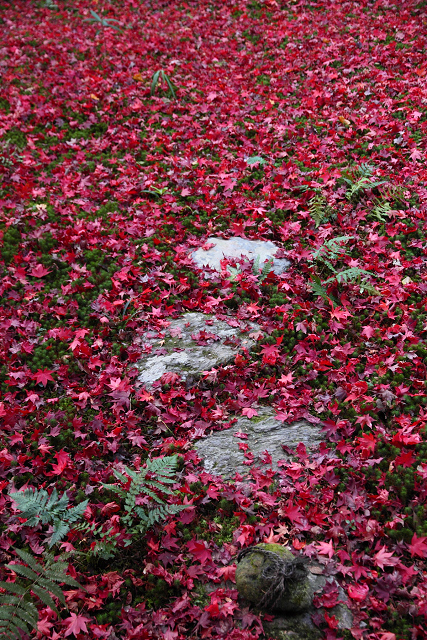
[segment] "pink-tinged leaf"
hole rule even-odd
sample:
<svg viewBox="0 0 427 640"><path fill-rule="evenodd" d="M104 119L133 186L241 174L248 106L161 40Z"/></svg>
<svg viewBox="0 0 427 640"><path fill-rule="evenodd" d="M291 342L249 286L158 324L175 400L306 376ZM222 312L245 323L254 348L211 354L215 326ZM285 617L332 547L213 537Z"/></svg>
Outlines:
<svg viewBox="0 0 427 640"><path fill-rule="evenodd" d="M372 327L368 325L363 327L361 334L365 336L369 339L374 335L375 331L376 330Z"/></svg>
<svg viewBox="0 0 427 640"><path fill-rule="evenodd" d="M38 264L35 268L34 267L30 273L31 276L39 278L42 278L47 275L51 272L42 265Z"/></svg>
<svg viewBox="0 0 427 640"><path fill-rule="evenodd" d="M241 533L240 534L237 538L237 542L243 546L250 544L253 540L255 528L251 525L242 525L240 529Z"/></svg>
<svg viewBox="0 0 427 640"><path fill-rule="evenodd" d="M369 591L369 587L364 584L357 584L348 586L347 590L349 597L357 602L361 602L365 600L367 595Z"/></svg>
<svg viewBox="0 0 427 640"><path fill-rule="evenodd" d="M45 386L47 385L47 382L52 381L54 380L51 374L55 372L54 371L45 369L46 370L39 370L31 376L33 380L36 380L36 382Z"/></svg>
<svg viewBox="0 0 427 640"><path fill-rule="evenodd" d="M86 623L90 622L90 619L84 616L75 614L74 612L70 612L70 617L66 618L63 622L68 624L64 636L66 637L72 634L76 636L81 632L87 633Z"/></svg>
<svg viewBox="0 0 427 640"><path fill-rule="evenodd" d="M247 407L242 409L242 415L243 415L250 419L253 417L258 415L257 411L251 407Z"/></svg>
<svg viewBox="0 0 427 640"><path fill-rule="evenodd" d="M415 147L414 147L411 152L410 155L411 160L414 161L423 159L423 156L421 152Z"/></svg>
<svg viewBox="0 0 427 640"><path fill-rule="evenodd" d="M314 545L320 555L324 555L330 557L328 558L332 558L335 552L335 550L332 543L332 539L328 543L326 542L320 542Z"/></svg>
<svg viewBox="0 0 427 640"><path fill-rule="evenodd" d="M384 545L374 556L374 562L379 568L383 570L387 566L394 566L399 563L399 558L393 557L393 553L387 552Z"/></svg>
<svg viewBox="0 0 427 640"><path fill-rule="evenodd" d="M181 196L183 197L192 195L191 194L191 189L185 188L184 187L181 191Z"/></svg>
<svg viewBox="0 0 427 640"><path fill-rule="evenodd" d="M417 556L423 558L427 557L427 537L418 537L414 532L411 542L408 546L411 553L411 557Z"/></svg>

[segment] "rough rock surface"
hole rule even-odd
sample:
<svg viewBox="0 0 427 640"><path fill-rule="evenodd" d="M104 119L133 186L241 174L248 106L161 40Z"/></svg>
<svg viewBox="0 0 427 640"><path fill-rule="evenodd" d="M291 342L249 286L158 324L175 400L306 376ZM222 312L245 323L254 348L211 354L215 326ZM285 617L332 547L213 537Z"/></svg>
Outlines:
<svg viewBox="0 0 427 640"><path fill-rule="evenodd" d="M227 239L214 237L210 237L206 240L206 244L213 244L214 246L207 250L201 247L191 254L191 257L198 267L201 268L208 266L218 271L221 271L221 260L225 257L240 258L243 256L247 259L254 260L258 255L260 259L260 268L267 260L274 259L273 270L278 275L284 272L289 267L290 262L283 258L279 259L274 257L279 249L272 241L250 240L239 237L234 237Z"/></svg>
<svg viewBox="0 0 427 640"><path fill-rule="evenodd" d="M257 416L250 419L242 417L230 428L210 435L196 442L194 446L198 453L204 460L204 466L207 472L221 475L228 479L233 478L236 472L242 475L247 475L250 467L244 464L244 452L239 449L239 443L247 443L255 459L253 464L261 465L260 456L266 449L272 457L272 467L277 469L277 462L287 457L283 450L282 445L295 448L301 441L308 448L315 446L323 439L320 427L304 420L289 424L283 423L276 419L274 409L268 408L260 408ZM248 438L242 439L235 435L240 433L247 434Z"/></svg>
<svg viewBox="0 0 427 640"><path fill-rule="evenodd" d="M322 632L314 624L312 618L312 614L316 614L324 615L325 611L323 608L316 609L313 607L307 611L293 615L286 614L275 615L274 619L270 622L264 621L263 625L266 635L277 640L321 640L324 636ZM327 610L328 616L334 616L338 622L338 629L342 630L347 629L351 629L353 625L353 618L350 609L344 604L341 603ZM326 585L326 579L322 576L317 576L323 580L319 580L319 588L320 590ZM340 599L346 601L346 598L341 588L339 588Z"/></svg>
<svg viewBox="0 0 427 640"><path fill-rule="evenodd" d="M236 587L242 597L256 606L265 592L267 592L271 584L270 579L263 576L263 572L273 568L273 563L271 558L256 550L260 549L272 552L287 562L294 560L295 556L288 548L278 544L269 544L261 543L238 562L235 575L236 581ZM316 582L317 576L307 573L303 579L293 581L291 585L280 598L271 610L275 611L295 614L308 610L312 604L314 592L316 591Z"/></svg>
<svg viewBox="0 0 427 640"><path fill-rule="evenodd" d="M164 373L171 372L179 374L184 381L191 377L200 375L204 371L232 361L236 355L243 347L249 349L255 344L255 340L250 338L250 332L259 330L259 326L255 324L247 324L248 331L244 332L235 326L231 326L227 322L218 320L213 316L193 312L184 314L181 318L172 320L170 324L163 332L164 338L159 338L156 333L148 334L143 340L144 345L151 347L151 351L143 355L136 365L140 371L139 380L148 387L161 378Z"/></svg>
<svg viewBox="0 0 427 640"><path fill-rule="evenodd" d="M323 608L316 609L312 604L315 593L323 591L327 583L335 580L331 578L327 578L319 573L319 565L310 565L307 576L299 584L295 583L286 595L282 597L278 604L280 612L276 613L273 621L263 621L264 631L268 636L277 640L320 640L322 634L313 622L312 615L316 613L321 615L325 614ZM252 553L244 557L238 564L236 570L236 585L243 604L250 603L254 606L267 586L260 579L260 571L268 560L263 554ZM335 616L338 622L338 629L351 629L353 621L351 612L345 604L340 603L327 611L328 615ZM276 553L285 559L292 559L293 555L289 549L277 544L261 544L256 546ZM342 588L337 585L339 599L345 602L346 597ZM311 567L315 573L310 572Z"/></svg>

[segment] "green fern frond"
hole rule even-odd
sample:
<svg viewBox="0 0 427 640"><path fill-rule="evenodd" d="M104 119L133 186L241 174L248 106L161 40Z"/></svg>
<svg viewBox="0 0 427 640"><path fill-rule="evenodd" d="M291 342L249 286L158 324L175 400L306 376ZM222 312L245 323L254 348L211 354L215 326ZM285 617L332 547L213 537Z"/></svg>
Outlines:
<svg viewBox="0 0 427 640"><path fill-rule="evenodd" d="M374 169L370 164L364 163L357 167L354 167L348 170L341 175L341 179L349 185L346 194L346 198L351 202L353 202L359 198L363 191L376 188L386 183L386 180L372 180Z"/></svg>
<svg viewBox="0 0 427 640"><path fill-rule="evenodd" d="M164 500L165 495L174 495L172 489L167 486L175 482L174 475L176 471L178 460L177 456L167 456L165 457L148 460L144 468L137 471L124 466L125 475L115 470L113 472L117 479L127 486L126 490L116 485L102 483L103 487L117 493L124 498L124 507L125 513L121 520L130 527L129 533L141 532L186 508L186 505L168 505ZM142 495L150 498L150 503L144 508L136 504L137 497ZM136 517L140 519L138 524L132 525ZM82 524L79 529L83 529Z"/></svg>
<svg viewBox="0 0 427 640"><path fill-rule="evenodd" d="M15 638L21 639L23 633L29 634L36 629L39 616L34 600L35 596L46 606L58 613L57 608L52 596L57 597L61 603L65 605L65 597L58 584L64 583L78 588L82 588L75 580L66 574L68 564L60 560L56 561L50 553L45 555L45 566L39 563L34 556L24 550L14 549L23 563L8 564L4 567L12 571L18 576L16 582L0 582L0 588L7 592L0 595L0 638L7 640Z"/></svg>
<svg viewBox="0 0 427 640"><path fill-rule="evenodd" d="M273 268L274 263L274 259L268 259L270 260L266 261L261 270L261 272L258 277L259 281L262 283L267 277Z"/></svg>
<svg viewBox="0 0 427 640"><path fill-rule="evenodd" d="M316 227L319 227L324 218L330 214L330 208L326 198L322 192L316 190L315 194L308 202L309 206L309 210L312 217L315 223Z"/></svg>
<svg viewBox="0 0 427 640"><path fill-rule="evenodd" d="M327 289L323 285L319 277L314 275L313 278L309 283L310 288L311 287L313 294L321 297L327 301L331 301L338 305L338 302L332 295L328 294Z"/></svg>
<svg viewBox="0 0 427 640"><path fill-rule="evenodd" d="M388 201L379 199L380 198L375 198L374 201L375 206L374 207L371 214L375 219L381 222L386 222L389 216L390 211L392 211L391 205Z"/></svg>
<svg viewBox="0 0 427 640"><path fill-rule="evenodd" d="M324 262L334 260L336 260L340 257L344 256L347 252L347 248L341 245L347 243L351 239L353 239L353 236L339 236L330 239L313 252L311 256L311 261L318 260ZM329 264L327 265L331 268Z"/></svg>
<svg viewBox="0 0 427 640"><path fill-rule="evenodd" d="M336 281L341 284L350 282L354 282L363 277L370 275L375 275L370 272L366 270L357 267L353 267L340 271L341 272L336 272L334 276L325 281L325 285L326 284Z"/></svg>
<svg viewBox="0 0 427 640"><path fill-rule="evenodd" d="M377 289L366 280L367 276L371 276L375 277L375 274L363 269L355 267L347 269L337 272L336 272L334 276L325 281L326 284L336 281L340 284L345 284L352 283L358 285L361 293L367 292L370 295L379 296L382 294Z"/></svg>
<svg viewBox="0 0 427 640"><path fill-rule="evenodd" d="M16 503L22 517L27 519L27 525L31 527L41 524L52 524L53 528L53 533L49 541L49 546L53 546L67 535L71 524L81 518L88 504L88 499L70 509L68 509L69 499L65 491L60 497L55 488L50 495L45 489L27 489L22 491L12 492L9 495Z"/></svg>

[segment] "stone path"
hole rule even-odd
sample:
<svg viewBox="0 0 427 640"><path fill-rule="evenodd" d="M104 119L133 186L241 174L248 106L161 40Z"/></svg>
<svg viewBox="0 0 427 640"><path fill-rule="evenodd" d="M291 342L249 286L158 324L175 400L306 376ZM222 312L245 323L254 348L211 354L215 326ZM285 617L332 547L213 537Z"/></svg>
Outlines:
<svg viewBox="0 0 427 640"><path fill-rule="evenodd" d="M148 332L141 341L145 353L137 364L140 373L139 380L149 389L168 372L178 374L183 381L190 384L205 371L230 363L243 348L250 350L255 344L260 327L254 323L243 324L232 318L219 320L215 316L199 313L185 313L181 318L172 320L159 337L158 332ZM310 450L322 441L321 427L302 420L287 425L277 420L275 409L268 407L261 407L252 419L240 416L232 427L213 433L194 443L194 448L202 459L206 472L221 475L226 479L233 479L237 471L244 478L248 476L251 466L278 468L278 462L288 457L282 447L296 448L301 442ZM204 246L211 244L210 248L200 248L190 255L199 268L209 267L220 272L223 256L255 260L258 255L260 269L268 259L274 259L272 267L276 274L284 273L290 264L286 259L274 257L279 250L272 242L255 241L239 238L225 239L210 237ZM276 615L270 622L265 622L265 632L278 640L320 640L320 634L310 618L315 611L311 606L307 611ZM337 616L339 629L349 629L352 625L352 614L343 603L328 612ZM311 593L323 590L330 578L323 577L316 569L315 575L307 574ZM245 459L242 442L254 457L249 460ZM271 462L266 462L265 451L271 455ZM339 588L340 599L345 600L344 592Z"/></svg>
<svg viewBox="0 0 427 640"><path fill-rule="evenodd" d="M277 462L288 457L283 450L282 445L295 448L301 441L308 448L315 446L323 439L320 427L303 420L288 424L280 422L275 417L276 413L273 408L263 407L258 410L258 416L252 418L240 417L231 428L212 434L196 442L193 446L204 460L204 466L207 472L214 474L220 474L226 479L232 479L236 472L245 477L249 472L250 466L245 465L244 453L239 447L239 443L247 443L255 459L253 464L257 466L262 465L260 458L264 451L268 450L272 458L272 467L277 470ZM240 437L236 434L246 434L248 438Z"/></svg>
<svg viewBox="0 0 427 640"><path fill-rule="evenodd" d="M224 321L217 320L214 316L191 312L184 314L181 318L172 320L169 326L164 331L164 338L157 338L157 332L147 333L142 342L151 348L150 352L142 356L137 365L140 372L139 379L146 387L150 387L153 383L161 378L164 373L171 372L179 374L182 380L188 381L195 376L200 376L202 372L233 361L236 355L244 348L249 349L254 346L255 341L250 334L259 330L259 326L253 323L247 323L244 331L240 329L238 322L230 318L230 324Z"/></svg>
<svg viewBox="0 0 427 640"><path fill-rule="evenodd" d="M273 259L273 263L272 270L278 275L284 272L290 266L290 262L284 258L276 258L275 256L279 249L273 242L267 241L254 241L239 237L234 237L229 239L225 239L216 237L210 237L206 240L205 245L213 245L210 249L204 249L201 247L191 254L191 257L197 266L202 269L207 266L214 270L221 271L221 261L224 257L239 258L244 257L247 259L254 260L259 257L261 269L266 261Z"/></svg>

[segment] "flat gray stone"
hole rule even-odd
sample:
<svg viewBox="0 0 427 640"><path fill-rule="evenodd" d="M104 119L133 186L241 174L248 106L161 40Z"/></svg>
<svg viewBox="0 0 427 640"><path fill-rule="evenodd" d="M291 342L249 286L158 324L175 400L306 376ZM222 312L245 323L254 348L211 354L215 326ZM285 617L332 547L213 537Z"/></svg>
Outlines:
<svg viewBox="0 0 427 640"><path fill-rule="evenodd" d="M238 448L240 443L247 443L255 459L254 464L261 467L260 456L266 449L272 455L272 467L277 470L277 462L288 457L283 450L282 445L295 448L301 441L307 448L312 448L324 439L319 425L314 425L304 420L287 424L281 422L275 418L276 412L271 408L263 407L258 410L258 416L252 418L240 417L231 428L212 434L196 442L194 446L199 456L203 458L205 470L209 473L218 474L227 479L233 478L236 472L242 475L247 475L250 467L244 464L244 452ZM248 437L243 439L234 435L238 433L246 433Z"/></svg>
<svg viewBox="0 0 427 640"><path fill-rule="evenodd" d="M143 344L152 347L151 352L143 355L136 366L141 372L138 378L146 387L150 386L164 374L168 372L179 374L182 380L186 381L194 376L198 376L203 372L232 361L242 348L250 349L256 342L248 335L253 331L259 331L259 326L253 323L247 323L248 332L242 332L239 327L231 326L226 321L220 321L211 315L190 312L185 314L180 318L171 321L169 326L163 330L163 338L148 334L141 340Z"/></svg>
<svg viewBox="0 0 427 640"><path fill-rule="evenodd" d="M255 260L258 255L260 257L260 269L266 261L273 259L274 261L272 269L278 275L284 272L290 266L290 262L283 258L281 259L273 258L279 249L272 241L250 240L236 236L228 239L214 237L210 237L206 240L206 244L214 244L212 248L206 250L201 247L191 254L191 257L198 267L202 269L207 266L217 271L221 271L221 260L225 257L237 258L245 257L246 259Z"/></svg>

